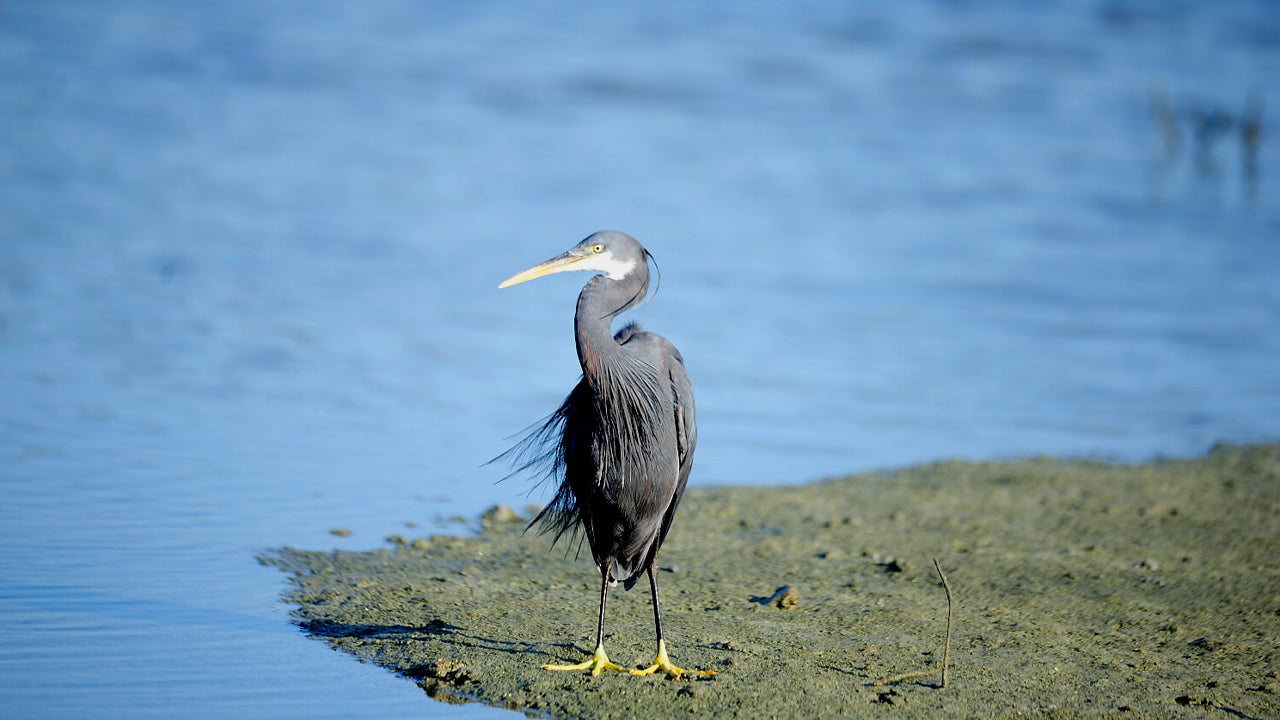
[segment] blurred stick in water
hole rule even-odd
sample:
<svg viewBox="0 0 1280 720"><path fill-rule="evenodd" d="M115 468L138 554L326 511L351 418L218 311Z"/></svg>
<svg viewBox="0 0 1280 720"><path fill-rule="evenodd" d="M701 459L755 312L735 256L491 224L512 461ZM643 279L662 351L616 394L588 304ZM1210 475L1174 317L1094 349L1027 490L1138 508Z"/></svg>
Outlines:
<svg viewBox="0 0 1280 720"><path fill-rule="evenodd" d="M1184 130L1190 136L1192 165L1197 174L1207 182L1210 188L1216 186L1222 178L1221 167L1215 155L1215 149L1221 140L1238 132L1240 142L1239 159L1241 170L1241 193L1245 201L1251 203L1256 200L1260 171L1259 162L1262 131L1263 98L1255 91L1250 93L1238 115L1219 104L1208 101L1187 103L1180 113L1175 109L1168 93L1163 88L1153 88L1149 94L1150 105L1161 137L1160 153L1152 160L1148 177L1148 190L1151 195L1161 195L1166 181L1174 172L1182 157L1184 145Z"/></svg>
<svg viewBox="0 0 1280 720"><path fill-rule="evenodd" d="M1159 128L1162 140L1160 155L1153 161L1149 177L1149 188L1153 194L1158 194L1171 170L1177 162L1182 150L1182 133L1168 93L1162 89L1153 89L1150 93L1150 103Z"/></svg>
<svg viewBox="0 0 1280 720"><path fill-rule="evenodd" d="M1240 133L1242 161L1242 184L1245 199L1252 203L1256 198L1259 175L1258 158L1262 134L1261 121L1264 108L1264 101L1256 92L1252 92L1246 101L1246 105L1241 117L1241 129Z"/></svg>
<svg viewBox="0 0 1280 720"><path fill-rule="evenodd" d="M945 688L948 684L949 674L949 649L951 640L953 599L949 583L937 559L933 558L933 564L942 582L947 597L947 619L942 661L940 670L941 678L939 689ZM872 682L871 687L877 687L931 676L940 673L938 668L926 670L909 672L880 679Z"/></svg>

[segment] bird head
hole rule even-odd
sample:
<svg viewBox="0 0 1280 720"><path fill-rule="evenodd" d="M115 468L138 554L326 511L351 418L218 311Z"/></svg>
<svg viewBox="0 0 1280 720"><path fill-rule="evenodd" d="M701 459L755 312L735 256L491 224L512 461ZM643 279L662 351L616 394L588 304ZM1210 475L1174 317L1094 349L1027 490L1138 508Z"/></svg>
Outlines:
<svg viewBox="0 0 1280 720"><path fill-rule="evenodd" d="M498 288L504 288L550 274L568 271L593 271L601 273L613 280L621 281L643 266L647 270L647 251L632 237L624 233L606 230L592 234L560 255L516 274L501 283Z"/></svg>

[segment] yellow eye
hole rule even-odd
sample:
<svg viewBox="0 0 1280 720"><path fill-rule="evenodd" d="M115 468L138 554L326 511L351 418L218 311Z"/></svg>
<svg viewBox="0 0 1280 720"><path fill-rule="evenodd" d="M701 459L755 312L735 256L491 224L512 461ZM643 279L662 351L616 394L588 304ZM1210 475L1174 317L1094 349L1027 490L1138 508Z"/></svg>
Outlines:
<svg viewBox="0 0 1280 720"><path fill-rule="evenodd" d="M591 247L592 252L597 254L603 252L604 248L603 244L596 244Z"/></svg>

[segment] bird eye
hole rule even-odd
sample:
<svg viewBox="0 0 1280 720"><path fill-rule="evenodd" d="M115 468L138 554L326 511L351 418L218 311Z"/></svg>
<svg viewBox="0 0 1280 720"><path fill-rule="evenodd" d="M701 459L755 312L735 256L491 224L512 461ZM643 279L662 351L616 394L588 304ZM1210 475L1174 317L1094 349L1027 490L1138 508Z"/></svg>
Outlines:
<svg viewBox="0 0 1280 720"><path fill-rule="evenodd" d="M603 252L604 248L603 244L596 244L591 247L592 252L597 254Z"/></svg>

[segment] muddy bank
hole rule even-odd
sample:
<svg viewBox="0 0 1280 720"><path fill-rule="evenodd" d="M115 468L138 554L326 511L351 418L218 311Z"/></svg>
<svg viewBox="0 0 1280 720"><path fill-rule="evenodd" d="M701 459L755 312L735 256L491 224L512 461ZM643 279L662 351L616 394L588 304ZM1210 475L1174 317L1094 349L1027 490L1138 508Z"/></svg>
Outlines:
<svg viewBox="0 0 1280 720"><path fill-rule="evenodd" d="M301 628L334 647L412 679L437 700L478 702L551 717L640 718L703 716L756 718L1007 715L1280 718L1280 445L1220 448L1204 459L1124 466L1042 459L1002 463L946 462L789 488L691 489L660 558L663 611L672 660L683 667L717 670L714 678L675 680L608 673L600 677L542 671L540 664L582 661L593 649L598 582L585 547L579 558L524 530L524 522L496 513L478 536L403 539L371 552L324 552L284 549L266 558L289 573L288 596ZM650 663L654 650L647 587L610 593L606 647L613 661L633 668ZM937 676L885 687L871 685L878 678L940 665L947 600L929 559L937 557L955 594L950 684L939 690Z"/></svg>

